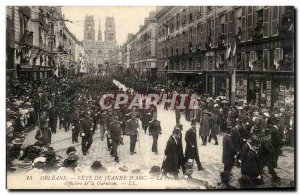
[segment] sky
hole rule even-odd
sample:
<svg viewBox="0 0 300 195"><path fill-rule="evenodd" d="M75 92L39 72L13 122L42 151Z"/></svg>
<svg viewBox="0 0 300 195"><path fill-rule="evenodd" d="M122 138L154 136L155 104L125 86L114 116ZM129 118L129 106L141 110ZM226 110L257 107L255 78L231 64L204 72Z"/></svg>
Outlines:
<svg viewBox="0 0 300 195"><path fill-rule="evenodd" d="M66 6L62 8L62 12L65 16L65 19L72 21L73 23L69 22L65 22L70 31L75 35L78 40L82 41L84 34L84 20L86 15L94 15L95 27L95 33L96 31L95 37L97 41L99 25L99 19L100 19L102 35L102 39L104 39L105 21L106 16L113 16L115 21L116 37L118 44L122 44L126 42L128 33L133 33L135 34L138 30L140 25L144 24L144 18L148 17L150 11L155 11L156 7L145 6L141 7L125 6L117 6L111 7L107 6L83 7Z"/></svg>

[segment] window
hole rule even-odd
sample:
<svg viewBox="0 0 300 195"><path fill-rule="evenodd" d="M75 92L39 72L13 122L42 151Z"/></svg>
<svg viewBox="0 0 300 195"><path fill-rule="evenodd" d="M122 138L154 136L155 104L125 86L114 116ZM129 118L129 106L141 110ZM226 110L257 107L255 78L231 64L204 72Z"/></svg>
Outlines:
<svg viewBox="0 0 300 195"><path fill-rule="evenodd" d="M246 41L246 6L244 6L242 7L242 11L241 24L242 22L241 29L241 40L242 42Z"/></svg>
<svg viewBox="0 0 300 195"><path fill-rule="evenodd" d="M251 40L252 40L253 23L253 6L248 6L248 10L247 25L248 27L247 30L248 28L247 32L249 42Z"/></svg>
<svg viewBox="0 0 300 195"><path fill-rule="evenodd" d="M278 35L278 30L277 26L279 22L279 7L277 6L273 6L271 7L272 15L272 35L274 36Z"/></svg>
<svg viewBox="0 0 300 195"><path fill-rule="evenodd" d="M263 37L265 38L269 37L269 9L270 9L267 5L264 9L263 16Z"/></svg>
<svg viewBox="0 0 300 195"><path fill-rule="evenodd" d="M235 30L235 34L239 34L238 33L241 28L242 23L241 19L242 15L242 8L239 8L235 10L235 19L236 23L235 21L236 26L234 27L236 27Z"/></svg>
<svg viewBox="0 0 300 195"><path fill-rule="evenodd" d="M92 30L92 26L90 25L88 25L87 29L90 30Z"/></svg>

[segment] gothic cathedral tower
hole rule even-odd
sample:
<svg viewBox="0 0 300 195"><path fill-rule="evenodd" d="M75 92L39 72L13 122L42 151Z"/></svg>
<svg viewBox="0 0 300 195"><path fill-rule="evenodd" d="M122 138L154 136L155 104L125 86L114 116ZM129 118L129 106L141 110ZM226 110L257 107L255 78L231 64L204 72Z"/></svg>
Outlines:
<svg viewBox="0 0 300 195"><path fill-rule="evenodd" d="M105 41L109 42L114 41L116 41L116 35L115 26L114 17L106 17L105 28Z"/></svg>
<svg viewBox="0 0 300 195"><path fill-rule="evenodd" d="M95 41L95 23L93 17L94 16L88 16L87 14L85 19L84 26L84 40L89 41Z"/></svg>

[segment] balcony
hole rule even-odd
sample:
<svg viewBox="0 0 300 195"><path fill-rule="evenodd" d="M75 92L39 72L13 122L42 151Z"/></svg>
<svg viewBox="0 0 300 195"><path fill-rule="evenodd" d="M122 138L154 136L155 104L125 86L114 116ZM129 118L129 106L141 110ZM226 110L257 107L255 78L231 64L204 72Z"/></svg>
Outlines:
<svg viewBox="0 0 300 195"><path fill-rule="evenodd" d="M32 46L33 44L33 34L32 30L30 33L28 30L25 30L23 35L21 36L20 41L20 45L28 45Z"/></svg>

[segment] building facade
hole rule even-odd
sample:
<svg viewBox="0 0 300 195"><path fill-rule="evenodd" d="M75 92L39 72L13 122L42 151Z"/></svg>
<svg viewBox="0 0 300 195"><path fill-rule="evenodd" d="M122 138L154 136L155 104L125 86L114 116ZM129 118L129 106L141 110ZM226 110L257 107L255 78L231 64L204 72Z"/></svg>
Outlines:
<svg viewBox="0 0 300 195"><path fill-rule="evenodd" d="M229 100L234 90L235 96L235 101L241 101L258 105L264 104L268 106L284 105L293 103L294 85L294 7L267 6L221 6L177 7L165 7L158 12L156 16L158 23L158 76L167 80L167 82L178 81L184 81L187 87L191 87L197 90L201 94L207 94L211 96L226 96ZM234 73L234 80L231 79Z"/></svg>
<svg viewBox="0 0 300 195"><path fill-rule="evenodd" d="M68 77L75 72L76 63L75 56L75 45L79 43L75 36L68 29L65 24L65 20L60 7L40 6L8 6L6 15L7 21L6 31L7 33L6 39L7 43L6 54L7 76L16 76L21 79L30 80L45 79L53 76L62 77Z"/></svg>
<svg viewBox="0 0 300 195"><path fill-rule="evenodd" d="M104 35L104 41L102 38L102 33L100 25L100 20L99 23L98 36L96 41L96 37L95 22L93 16L86 15L84 25L84 37L83 44L86 53L93 62L93 68L95 72L98 69L106 69L106 64L113 64L113 65L118 63L118 48L116 38L116 33L115 26L114 17L106 17Z"/></svg>
<svg viewBox="0 0 300 195"><path fill-rule="evenodd" d="M155 17L156 12L150 12L149 17L144 19L144 24L140 26L139 31L133 35L129 35L127 42L123 46L124 50L123 55L126 56L122 59L126 61L126 65L128 69L128 73L140 75L138 76L142 77L146 77L150 79L155 79L157 70L157 39L158 35L157 28L157 21Z"/></svg>

